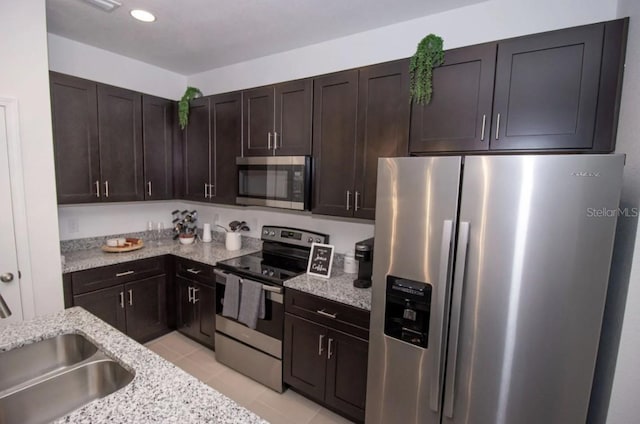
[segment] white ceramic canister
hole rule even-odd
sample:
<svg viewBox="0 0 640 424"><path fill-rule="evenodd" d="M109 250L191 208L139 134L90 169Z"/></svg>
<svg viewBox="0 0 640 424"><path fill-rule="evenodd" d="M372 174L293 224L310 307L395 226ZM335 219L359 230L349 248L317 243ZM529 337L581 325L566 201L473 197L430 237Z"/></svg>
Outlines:
<svg viewBox="0 0 640 424"><path fill-rule="evenodd" d="M344 266L343 268L345 273L350 274L356 274L358 271L358 264L355 258L354 251L350 251L345 254L344 259Z"/></svg>
<svg viewBox="0 0 640 424"><path fill-rule="evenodd" d="M211 242L212 240L211 226L209 223L205 223L203 226L203 234L202 241L205 242Z"/></svg>
<svg viewBox="0 0 640 424"><path fill-rule="evenodd" d="M226 234L225 245L226 249L230 251L234 251L242 249L241 248L241 233L237 232L227 232Z"/></svg>

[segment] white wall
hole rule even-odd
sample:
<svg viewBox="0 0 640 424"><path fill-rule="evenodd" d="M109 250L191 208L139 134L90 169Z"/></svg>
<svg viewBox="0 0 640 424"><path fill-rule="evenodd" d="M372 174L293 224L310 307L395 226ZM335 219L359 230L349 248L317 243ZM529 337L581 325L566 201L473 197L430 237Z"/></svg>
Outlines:
<svg viewBox="0 0 640 424"><path fill-rule="evenodd" d="M608 298L608 306L613 312L608 313L605 324L609 343L604 349L602 374L608 373L609 377L613 376L611 395L606 423L613 424L625 424L639 421L640 413L640 402L638 402L638 391L640 387L640 362L638 357L640 353L640 248L633 249L640 241L640 233L636 232L638 219L622 218L618 226L611 285L612 294ZM625 180L622 197L623 207L640 207L640 121L637 114L640 109L640 3L636 0L619 0L618 13L620 17L631 16L628 41L623 93L616 151L628 154L625 169ZM606 388L611 387L611 382L603 378L600 383ZM618 350L617 342L618 337L620 341Z"/></svg>
<svg viewBox="0 0 640 424"><path fill-rule="evenodd" d="M182 75L130 58L88 45L52 34L48 34L49 62L49 69L54 71L121 87L174 100L180 99L186 88L186 77Z"/></svg>
<svg viewBox="0 0 640 424"><path fill-rule="evenodd" d="M308 212L291 212L272 209L229 206L216 206L193 202L166 201L168 202L122 203L108 205L91 204L87 205L59 206L59 222L61 239L64 240L146 230L148 221L164 223L166 228L170 228L171 212L176 209L183 210L197 210L199 215L198 222L199 228L204 223L216 224L225 226L233 220L246 220L251 230L247 235L260 239L260 230L263 225L278 225L317 231L330 234L330 242L336 246L336 252L343 253L353 249L354 243L373 236L373 224L369 221L351 219L343 220L312 215Z"/></svg>
<svg viewBox="0 0 640 424"><path fill-rule="evenodd" d="M207 95L322 74L412 56L418 42L429 33L436 33L443 37L447 49L534 33L607 20L616 19L616 0L490 0L482 3L357 34L193 75L188 78L189 85L197 86Z"/></svg>
<svg viewBox="0 0 640 424"><path fill-rule="evenodd" d="M34 298L25 301L32 301L33 309L25 308L25 319L34 314L40 315L63 309L63 302L57 221L56 198L49 91L45 6L45 0L30 0L16 2L0 1L0 51L2 55L0 66L0 96L17 98L19 106L19 119L26 209L28 232L16 236L28 238L32 270L23 270L32 281Z"/></svg>

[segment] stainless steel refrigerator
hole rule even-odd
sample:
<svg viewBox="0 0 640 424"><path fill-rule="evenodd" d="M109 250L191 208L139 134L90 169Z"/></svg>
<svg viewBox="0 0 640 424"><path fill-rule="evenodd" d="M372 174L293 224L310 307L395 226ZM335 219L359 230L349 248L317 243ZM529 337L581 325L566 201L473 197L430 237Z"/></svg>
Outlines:
<svg viewBox="0 0 640 424"><path fill-rule="evenodd" d="M624 155L525 155L517 156L426 157L379 159L366 416L366 423L475 424L566 424L585 423L592 383L608 281L624 164Z"/></svg>

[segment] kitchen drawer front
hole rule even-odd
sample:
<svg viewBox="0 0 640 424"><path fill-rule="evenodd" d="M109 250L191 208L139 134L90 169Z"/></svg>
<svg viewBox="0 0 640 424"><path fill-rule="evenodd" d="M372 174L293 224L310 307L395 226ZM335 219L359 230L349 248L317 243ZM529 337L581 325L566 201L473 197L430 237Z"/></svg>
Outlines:
<svg viewBox="0 0 640 424"><path fill-rule="evenodd" d="M285 311L337 330L368 340L369 336L369 329L370 313L367 311L309 294L293 289L287 288L285 291Z"/></svg>
<svg viewBox="0 0 640 424"><path fill-rule="evenodd" d="M175 271L178 276L195 281L210 285L215 285L215 278L214 269L212 266L194 261L180 258L175 258Z"/></svg>
<svg viewBox="0 0 640 424"><path fill-rule="evenodd" d="M96 268L75 272L71 274L72 289L74 295L110 287L119 284L151 277L157 275L165 274L165 256L157 257L127 262L119 264Z"/></svg>

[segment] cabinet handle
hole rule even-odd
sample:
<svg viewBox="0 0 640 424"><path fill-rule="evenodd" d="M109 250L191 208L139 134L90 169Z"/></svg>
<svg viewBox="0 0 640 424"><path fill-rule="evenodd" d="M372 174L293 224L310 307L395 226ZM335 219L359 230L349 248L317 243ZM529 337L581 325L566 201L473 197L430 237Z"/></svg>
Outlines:
<svg viewBox="0 0 640 424"><path fill-rule="evenodd" d="M215 185L211 184L209 184L209 197L212 198L215 196Z"/></svg>
<svg viewBox="0 0 640 424"><path fill-rule="evenodd" d="M119 295L120 301L120 305L122 309L123 307L123 310L125 306L124 303L124 292L120 292Z"/></svg>
<svg viewBox="0 0 640 424"><path fill-rule="evenodd" d="M356 190L355 192L355 196L354 207L355 211L358 211L359 209L359 197L360 195L359 191Z"/></svg>
<svg viewBox="0 0 640 424"><path fill-rule="evenodd" d="M202 272L201 270L193 268L189 268L188 270L187 268L187 272L197 275Z"/></svg>
<svg viewBox="0 0 640 424"><path fill-rule="evenodd" d="M333 353L332 350L332 344L333 340L334 339L330 338L328 340L328 359L331 359Z"/></svg>
<svg viewBox="0 0 640 424"><path fill-rule="evenodd" d="M323 347L322 343L324 338L324 335L319 335L318 350L318 355L321 356L322 356L323 351Z"/></svg>
<svg viewBox="0 0 640 424"><path fill-rule="evenodd" d="M147 184L148 186L148 195L151 196L152 196L152 182L150 181L149 180Z"/></svg>
<svg viewBox="0 0 640 424"><path fill-rule="evenodd" d="M108 180L105 180L104 184L105 186L105 197L109 198L109 184Z"/></svg>
<svg viewBox="0 0 640 424"><path fill-rule="evenodd" d="M131 306L133 306L133 300L132 289L130 289L128 290L129 304Z"/></svg>
<svg viewBox="0 0 640 424"><path fill-rule="evenodd" d="M192 286L188 286L188 301L189 303L193 303L193 297L192 292L193 288Z"/></svg>
<svg viewBox="0 0 640 424"><path fill-rule="evenodd" d="M334 319L337 317L337 313L332 314L327 312L323 309L321 310L317 310L316 312L321 315Z"/></svg>
<svg viewBox="0 0 640 424"><path fill-rule="evenodd" d="M482 122L481 137L480 141L484 141L485 136L486 120L486 114L483 114Z"/></svg>
<svg viewBox="0 0 640 424"><path fill-rule="evenodd" d="M116 273L116 277L121 277L133 274L136 272L132 270L128 271L119 273Z"/></svg>
<svg viewBox="0 0 640 424"><path fill-rule="evenodd" d="M199 291L199 289L195 287L192 290L192 303L194 304L198 302L199 300L200 299L196 298L196 295Z"/></svg>
<svg viewBox="0 0 640 424"><path fill-rule="evenodd" d="M496 131L496 135L495 139L497 140L499 139L500 125L500 113L497 114Z"/></svg>
<svg viewBox="0 0 640 424"><path fill-rule="evenodd" d="M271 144L272 134L270 131L268 134L268 149L271 150Z"/></svg>
<svg viewBox="0 0 640 424"><path fill-rule="evenodd" d="M96 191L96 197L99 198L100 196L100 184L99 180L97 180L95 181Z"/></svg>
<svg viewBox="0 0 640 424"><path fill-rule="evenodd" d="M350 210L350 200L351 194L350 190L347 190L346 193L346 210Z"/></svg>
<svg viewBox="0 0 640 424"><path fill-rule="evenodd" d="M274 131L274 150L277 150L278 148L278 144L277 142L278 136L277 132Z"/></svg>
<svg viewBox="0 0 640 424"><path fill-rule="evenodd" d="M208 196L208 184L206 183L204 183L204 198L207 198Z"/></svg>

